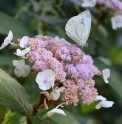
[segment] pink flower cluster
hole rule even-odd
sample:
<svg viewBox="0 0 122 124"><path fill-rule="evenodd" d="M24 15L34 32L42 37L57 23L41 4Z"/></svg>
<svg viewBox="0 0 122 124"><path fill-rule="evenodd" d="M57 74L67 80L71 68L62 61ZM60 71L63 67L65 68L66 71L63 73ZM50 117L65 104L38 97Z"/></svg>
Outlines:
<svg viewBox="0 0 122 124"><path fill-rule="evenodd" d="M122 15L122 2L121 2L118 0L97 0L97 2L99 5L103 5L110 9L114 11L114 15Z"/></svg>
<svg viewBox="0 0 122 124"><path fill-rule="evenodd" d="M54 38L46 36L39 35L34 38L29 38L29 41L28 46L31 50L29 52L26 57L32 64L32 69L37 72L44 71L42 70L50 69L54 71L56 75L56 81L65 87L65 89L63 92L63 98L65 105L69 105L74 104L72 105L77 105L78 102L80 98L81 98L84 104L88 104L92 103L98 94L96 89L94 88L95 82L91 79L95 76L93 75L97 75L101 74L101 73L93 63L91 56L87 55L76 45L71 44L64 40L65 39Z"/></svg>

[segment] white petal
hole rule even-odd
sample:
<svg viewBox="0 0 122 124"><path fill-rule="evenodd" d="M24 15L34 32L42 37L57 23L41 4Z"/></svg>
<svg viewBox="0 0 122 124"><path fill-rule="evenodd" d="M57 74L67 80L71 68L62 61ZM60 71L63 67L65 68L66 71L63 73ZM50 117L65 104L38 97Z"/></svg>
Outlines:
<svg viewBox="0 0 122 124"><path fill-rule="evenodd" d="M28 36L24 36L24 38L23 36L20 42L20 47L23 48L28 46L29 39Z"/></svg>
<svg viewBox="0 0 122 124"><path fill-rule="evenodd" d="M102 100L102 101L106 100L106 98L100 95L98 95L95 99L95 101Z"/></svg>
<svg viewBox="0 0 122 124"><path fill-rule="evenodd" d="M15 54L19 56L22 56L22 51L19 49L17 49Z"/></svg>
<svg viewBox="0 0 122 124"><path fill-rule="evenodd" d="M96 106L96 107L94 108L99 109L102 107L100 101Z"/></svg>
<svg viewBox="0 0 122 124"><path fill-rule="evenodd" d="M102 107L106 108L113 107L111 106L115 103L113 101L109 101L105 100L107 101L101 101L96 105L96 109L98 109Z"/></svg>
<svg viewBox="0 0 122 124"><path fill-rule="evenodd" d="M102 72L104 81L106 82L104 83L109 83L108 80L108 79L110 76L110 70L108 69L104 69Z"/></svg>
<svg viewBox="0 0 122 124"><path fill-rule="evenodd" d="M54 87L55 75L54 71L53 71L49 69L46 70L42 71L44 72L40 72L37 74L36 81L39 86L39 88L43 90L47 90L51 88L52 87L53 88Z"/></svg>
<svg viewBox="0 0 122 124"><path fill-rule="evenodd" d="M18 61L20 62L19 63L21 66L22 67L24 68L25 66L25 61L26 60L22 59Z"/></svg>
<svg viewBox="0 0 122 124"><path fill-rule="evenodd" d="M0 50L7 46L11 41L13 38L13 34L11 30L10 30L8 35L4 40L3 44L1 45Z"/></svg>
<svg viewBox="0 0 122 124"><path fill-rule="evenodd" d="M13 67L14 65L17 69L21 69L21 66L18 60L13 60Z"/></svg>
<svg viewBox="0 0 122 124"><path fill-rule="evenodd" d="M60 92L61 92L66 88L63 86L59 88L57 86L56 88L52 90L50 94L52 99L54 100L58 100L60 96Z"/></svg>
<svg viewBox="0 0 122 124"><path fill-rule="evenodd" d="M66 88L63 86L59 88L55 88L55 90L54 88L55 92L61 92Z"/></svg>
<svg viewBox="0 0 122 124"><path fill-rule="evenodd" d="M84 0L81 6L84 7L94 7L96 4L97 0Z"/></svg>
<svg viewBox="0 0 122 124"><path fill-rule="evenodd" d="M101 103L102 107L108 108L113 106L112 105L115 103L112 101L101 101Z"/></svg>
<svg viewBox="0 0 122 124"><path fill-rule="evenodd" d="M24 73L24 69L19 69L15 68L14 71L15 75L19 77L21 77Z"/></svg>
<svg viewBox="0 0 122 124"><path fill-rule="evenodd" d="M9 35L8 33L7 39L10 41L12 41L13 37L13 34L11 30L9 30Z"/></svg>
<svg viewBox="0 0 122 124"><path fill-rule="evenodd" d="M30 72L30 67L27 65L26 64L24 68L24 72L22 76L22 77L26 77Z"/></svg>
<svg viewBox="0 0 122 124"><path fill-rule="evenodd" d="M47 116L51 116L55 113L54 110L50 110L52 111L47 112Z"/></svg>
<svg viewBox="0 0 122 124"><path fill-rule="evenodd" d="M18 49L17 50L15 54L18 56L22 56L21 57L25 56L25 54L27 54L30 50L29 46L28 48L25 49L21 51L22 50Z"/></svg>
<svg viewBox="0 0 122 124"><path fill-rule="evenodd" d="M122 28L122 15L116 15L111 18L112 26L113 29Z"/></svg>
<svg viewBox="0 0 122 124"><path fill-rule="evenodd" d="M63 110L55 108L54 109L48 112L47 113L48 116L50 116L56 113L59 114L66 116L66 115Z"/></svg>

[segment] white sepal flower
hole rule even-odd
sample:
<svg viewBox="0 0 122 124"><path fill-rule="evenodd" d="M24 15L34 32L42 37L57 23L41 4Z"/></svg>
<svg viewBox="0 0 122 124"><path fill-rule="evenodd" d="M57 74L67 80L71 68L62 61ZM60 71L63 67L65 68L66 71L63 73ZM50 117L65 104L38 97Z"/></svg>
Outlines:
<svg viewBox="0 0 122 124"><path fill-rule="evenodd" d="M10 30L7 37L5 38L3 43L0 48L0 50L7 46L10 42L11 44L11 42L13 38L13 34L11 30Z"/></svg>
<svg viewBox="0 0 122 124"><path fill-rule="evenodd" d="M108 69L104 69L102 72L104 81L106 82L104 83L109 83L108 79L110 76L110 70Z"/></svg>
<svg viewBox="0 0 122 124"><path fill-rule="evenodd" d="M53 88L54 87L55 75L54 71L53 71L49 69L48 69L46 70L45 70L41 72L38 73L36 79L36 81L38 85L41 90L47 90L51 88L52 87Z"/></svg>
<svg viewBox="0 0 122 124"><path fill-rule="evenodd" d="M105 101L106 99L106 98L100 95L99 95L93 100L97 101L100 100Z"/></svg>
<svg viewBox="0 0 122 124"><path fill-rule="evenodd" d="M102 107L106 108L113 107L111 106L115 103L112 101L102 100L104 101L101 101L97 104L95 108L98 109Z"/></svg>
<svg viewBox="0 0 122 124"><path fill-rule="evenodd" d="M50 116L56 113L56 114L60 114L66 116L66 115L63 110L57 108L63 105L65 103L63 103L59 105L55 108L48 112L47 111L47 116Z"/></svg>
<svg viewBox="0 0 122 124"><path fill-rule="evenodd" d="M30 51L30 47L27 48L23 50L18 49L17 48L16 53L13 54L16 54L18 56L20 56L24 58L25 58L25 54L26 54Z"/></svg>
<svg viewBox="0 0 122 124"><path fill-rule="evenodd" d="M25 77L29 74L30 70L30 67L27 65L25 65L25 60L23 59L19 61L17 60L13 60L13 66L15 66L14 72L16 76L17 75L18 77L22 77L20 76Z"/></svg>
<svg viewBox="0 0 122 124"><path fill-rule="evenodd" d="M52 90L50 94L53 101L54 100L58 100L60 96L60 92L61 92L66 88L63 86L59 88L57 87L56 87Z"/></svg>
<svg viewBox="0 0 122 124"><path fill-rule="evenodd" d="M29 42L29 40L28 36L26 36L22 37L22 39L20 41L20 47L23 48L27 47Z"/></svg>
<svg viewBox="0 0 122 124"><path fill-rule="evenodd" d="M66 116L66 115L63 110L56 108L54 108L54 109L48 112L47 113L48 116L50 116L56 113L56 114L60 114Z"/></svg>
<svg viewBox="0 0 122 124"><path fill-rule="evenodd" d="M122 28L122 15L116 15L112 17L111 20L112 24L112 28L115 30L118 28Z"/></svg>
<svg viewBox="0 0 122 124"><path fill-rule="evenodd" d="M97 1L98 0L83 0L83 3L80 5L83 7L94 7L96 5Z"/></svg>

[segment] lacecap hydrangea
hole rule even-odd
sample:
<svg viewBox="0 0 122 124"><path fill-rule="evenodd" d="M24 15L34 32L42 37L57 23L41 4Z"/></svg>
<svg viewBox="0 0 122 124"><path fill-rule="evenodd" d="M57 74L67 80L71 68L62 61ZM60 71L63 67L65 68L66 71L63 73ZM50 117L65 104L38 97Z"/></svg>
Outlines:
<svg viewBox="0 0 122 124"><path fill-rule="evenodd" d="M51 106L54 105L58 105L57 107L47 113L48 117L55 113L61 114L65 116L66 115L63 110L57 108L64 105L67 106L72 105L77 106L78 103L81 99L83 103L84 104L88 105L95 101L100 100L100 102L96 107L97 110L101 107L106 107L106 108L110 107L115 103L111 101L107 101L103 96L98 95L97 89L93 86L95 86L95 80L92 79L96 75L103 75L103 78L106 83L108 83L108 79L110 76L110 70L105 68L102 72L94 65L94 61L90 55L86 55L76 44L71 44L64 39L62 38L57 37L53 38L49 36L38 35L32 38L27 36L25 36L20 39L18 39L18 44L15 44L11 42L13 37L13 34L10 30L8 36L4 41L4 42L0 48L1 49L8 45L9 43L13 45L18 45L19 49L16 50L15 55L16 55L22 58L21 60L13 60L13 66L15 66L14 73L19 77L25 77L31 72L36 73L35 81L38 85L41 91L41 94L39 98L40 100L34 106L34 110L36 110L40 108L44 108L47 109ZM25 64L25 58L30 64L28 65ZM60 99L60 94L62 94L62 96Z"/></svg>

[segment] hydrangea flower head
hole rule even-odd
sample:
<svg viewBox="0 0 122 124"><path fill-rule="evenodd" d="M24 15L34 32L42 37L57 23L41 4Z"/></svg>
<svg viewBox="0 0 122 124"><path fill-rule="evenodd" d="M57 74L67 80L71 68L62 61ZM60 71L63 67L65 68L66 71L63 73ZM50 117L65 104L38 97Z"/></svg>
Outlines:
<svg viewBox="0 0 122 124"><path fill-rule="evenodd" d="M41 91L40 96L38 102L34 107L35 111L36 110L41 107L47 109L50 107L48 106L59 105L57 107L47 113L49 117L50 116L54 114L54 113L61 114L65 116L66 115L63 110L57 108L63 105L67 106L72 105L77 106L78 103L81 99L83 103L84 104L88 105L95 101L100 100L101 100L99 104L96 107L97 109L101 107L111 107L113 104L113 102L107 101L106 98L102 97L103 96L98 95L97 89L95 87L95 82L92 78L96 75L101 75L102 73L105 82L108 83L108 79L110 76L110 71L109 69L105 69L101 72L94 64L94 62L91 56L86 54L76 45L68 43L65 39L61 39L57 37L53 38L48 36L38 35L33 38L31 38L27 36L25 36L18 40L18 43L21 48L17 50L15 54L21 58L23 58L22 60L18 61L19 60L14 60L13 62L13 66L15 66L14 73L19 77L23 76L23 77L27 76L30 72L30 68L33 73L31 73L31 74L35 73L36 75L34 78L39 87ZM24 58L30 65L31 66L25 65L25 62ZM60 98L62 98L63 104L60 104ZM59 96L61 95L62 97Z"/></svg>
<svg viewBox="0 0 122 124"><path fill-rule="evenodd" d="M75 107L81 98L83 102L83 103L88 105L91 104L98 95L97 90L94 86L95 82L92 78L96 75L100 75L101 73L96 66L95 66L91 56L87 55L76 45L71 44L66 41L63 39L58 38L58 37L54 38L46 36L39 35L34 38L29 38L28 42L28 46L30 50L25 56L29 61L32 65L32 70L38 72L36 79L36 81L38 84L40 89L45 91L48 90L52 100L57 101L60 97L60 93L62 93L63 97L64 104L67 105L75 105ZM20 45L22 40L21 41L20 39ZM50 72L52 73L48 73L48 71Z"/></svg>

